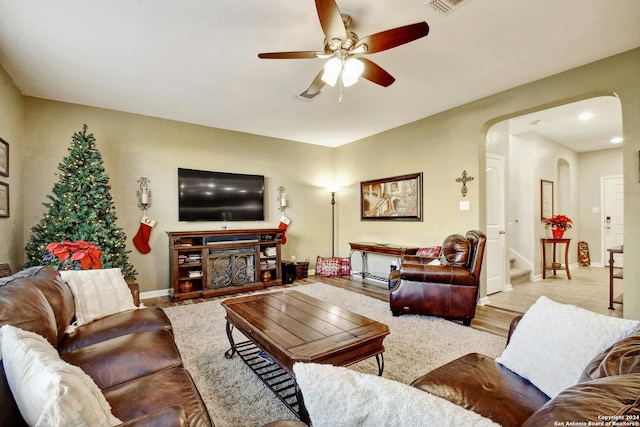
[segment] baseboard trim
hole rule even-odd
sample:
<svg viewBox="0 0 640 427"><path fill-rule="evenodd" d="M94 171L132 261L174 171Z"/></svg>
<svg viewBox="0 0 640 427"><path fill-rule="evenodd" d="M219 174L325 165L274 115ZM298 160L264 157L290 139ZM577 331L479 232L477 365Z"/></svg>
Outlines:
<svg viewBox="0 0 640 427"><path fill-rule="evenodd" d="M158 290L142 292L141 291L140 298L142 300L169 296L169 289L162 289Z"/></svg>

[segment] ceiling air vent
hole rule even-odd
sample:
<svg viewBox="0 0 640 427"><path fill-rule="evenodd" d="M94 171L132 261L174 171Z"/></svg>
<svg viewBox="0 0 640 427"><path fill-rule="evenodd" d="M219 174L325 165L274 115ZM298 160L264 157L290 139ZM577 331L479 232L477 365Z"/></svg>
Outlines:
<svg viewBox="0 0 640 427"><path fill-rule="evenodd" d="M464 4L471 0L428 0L427 3L434 9L438 12L446 15L450 13Z"/></svg>

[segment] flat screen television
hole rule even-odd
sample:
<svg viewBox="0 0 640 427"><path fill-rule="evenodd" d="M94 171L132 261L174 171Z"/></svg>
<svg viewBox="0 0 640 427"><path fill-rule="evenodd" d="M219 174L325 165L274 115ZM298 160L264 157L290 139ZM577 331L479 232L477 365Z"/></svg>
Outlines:
<svg viewBox="0 0 640 427"><path fill-rule="evenodd" d="M264 176L207 171L178 168L179 221L259 221L264 220Z"/></svg>

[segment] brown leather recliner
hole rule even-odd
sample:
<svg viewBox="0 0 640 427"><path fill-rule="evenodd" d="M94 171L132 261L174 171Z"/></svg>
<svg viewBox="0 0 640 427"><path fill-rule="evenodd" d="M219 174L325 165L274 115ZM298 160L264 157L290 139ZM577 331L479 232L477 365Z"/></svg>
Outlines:
<svg viewBox="0 0 640 427"><path fill-rule="evenodd" d="M427 263L433 259L420 259L414 256L403 256L399 270L393 271L389 279L390 295L390 307L394 316L407 313L430 315L462 321L465 325L469 326L474 316L479 293L480 276L486 240L485 234L477 230L470 230L464 236L457 234L447 237L443 243L442 250L443 265L431 265Z"/></svg>

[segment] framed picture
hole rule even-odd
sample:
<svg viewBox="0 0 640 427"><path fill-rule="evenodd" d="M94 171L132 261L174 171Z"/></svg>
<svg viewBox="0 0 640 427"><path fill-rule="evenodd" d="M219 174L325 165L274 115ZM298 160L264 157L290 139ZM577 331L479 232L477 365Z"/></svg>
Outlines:
<svg viewBox="0 0 640 427"><path fill-rule="evenodd" d="M423 173L418 173L361 182L361 220L391 220L422 221L422 189Z"/></svg>
<svg viewBox="0 0 640 427"><path fill-rule="evenodd" d="M0 182L0 217L9 217L9 184Z"/></svg>
<svg viewBox="0 0 640 427"><path fill-rule="evenodd" d="M553 216L553 181L541 180L540 183L540 191L541 221L545 221Z"/></svg>
<svg viewBox="0 0 640 427"><path fill-rule="evenodd" d="M9 175L9 145L7 142L0 138L0 175L8 177Z"/></svg>

